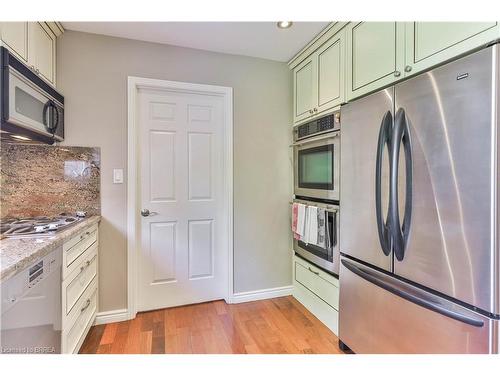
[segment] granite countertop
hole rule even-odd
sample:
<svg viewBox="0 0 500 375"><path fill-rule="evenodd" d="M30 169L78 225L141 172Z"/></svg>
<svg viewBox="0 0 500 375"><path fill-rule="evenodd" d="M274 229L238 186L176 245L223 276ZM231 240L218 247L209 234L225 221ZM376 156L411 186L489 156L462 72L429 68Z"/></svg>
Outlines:
<svg viewBox="0 0 500 375"><path fill-rule="evenodd" d="M15 275L22 270L45 256L81 231L99 222L101 218L98 214L86 218L74 225L58 233L51 237L39 238L7 238L0 240L0 283L4 282Z"/></svg>

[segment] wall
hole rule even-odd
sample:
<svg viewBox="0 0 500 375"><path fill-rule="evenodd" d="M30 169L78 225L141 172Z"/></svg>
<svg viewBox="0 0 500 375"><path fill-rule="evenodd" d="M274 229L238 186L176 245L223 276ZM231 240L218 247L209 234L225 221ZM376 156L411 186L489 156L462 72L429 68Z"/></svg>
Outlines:
<svg viewBox="0 0 500 375"><path fill-rule="evenodd" d="M86 211L88 215L100 214L100 152L99 148L77 147L58 147L39 145L15 144L2 144L0 148L1 164L0 204L1 218L17 218L43 216L55 216L62 213L73 214L77 211Z"/></svg>
<svg viewBox="0 0 500 375"><path fill-rule="evenodd" d="M234 291L242 292L291 285L291 244L288 202L292 194L290 156L292 99L291 74L286 64L261 59L237 56L68 31L57 41L57 86L65 96L66 145L100 146L102 161L102 207L100 267L100 311L106 311L126 307L126 184L112 184L112 168L127 168L127 76L135 76L233 87L234 93Z"/></svg>

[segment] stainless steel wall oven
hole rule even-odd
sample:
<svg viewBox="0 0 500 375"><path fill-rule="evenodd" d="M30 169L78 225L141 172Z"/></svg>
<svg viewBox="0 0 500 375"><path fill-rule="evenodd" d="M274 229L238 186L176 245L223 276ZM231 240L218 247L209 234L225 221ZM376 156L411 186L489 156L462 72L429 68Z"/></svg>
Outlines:
<svg viewBox="0 0 500 375"><path fill-rule="evenodd" d="M339 206L336 204L332 204L300 199L294 199L294 202L325 209L325 220L326 244L325 248L309 243L294 239L294 249L295 253L328 272L338 275L339 271L340 252L339 251Z"/></svg>
<svg viewBox="0 0 500 375"><path fill-rule="evenodd" d="M339 200L340 151L340 118L339 113L335 113L302 125L297 126L294 130L294 193L298 196L332 200Z"/></svg>

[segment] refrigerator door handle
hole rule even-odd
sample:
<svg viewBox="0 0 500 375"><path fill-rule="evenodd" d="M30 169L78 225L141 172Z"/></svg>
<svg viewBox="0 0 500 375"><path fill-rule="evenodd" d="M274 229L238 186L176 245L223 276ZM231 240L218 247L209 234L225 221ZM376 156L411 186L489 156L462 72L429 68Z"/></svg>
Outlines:
<svg viewBox="0 0 500 375"><path fill-rule="evenodd" d="M403 282L386 275L378 273L364 267L359 266L351 262L346 259L342 259L341 263L350 271L367 281L395 295L420 306L461 322L477 327L483 327L485 322L469 314L465 309L442 298L436 297L426 292L416 292L409 287L403 287Z"/></svg>
<svg viewBox="0 0 500 375"><path fill-rule="evenodd" d="M375 182L375 193L376 215L379 240L383 252L387 257L391 252L391 241L389 225L389 214L391 210L391 203L389 203L389 207L385 221L383 216L382 209L381 195L382 195L381 187L383 154L384 148L386 145L390 153L392 130L393 132L392 115L391 111L387 111L384 115L380 127L377 146Z"/></svg>
<svg viewBox="0 0 500 375"><path fill-rule="evenodd" d="M400 108L397 112L395 118L394 134L392 138L391 155L391 161L392 165L391 170L390 195L391 199L390 208L390 227L391 233L394 243L394 251L397 261L403 261L405 249L411 225L412 203L412 158L410 132L404 109ZM405 160L406 186L404 219L402 226L400 221L399 212L398 186L399 170L399 156L401 143L403 145Z"/></svg>

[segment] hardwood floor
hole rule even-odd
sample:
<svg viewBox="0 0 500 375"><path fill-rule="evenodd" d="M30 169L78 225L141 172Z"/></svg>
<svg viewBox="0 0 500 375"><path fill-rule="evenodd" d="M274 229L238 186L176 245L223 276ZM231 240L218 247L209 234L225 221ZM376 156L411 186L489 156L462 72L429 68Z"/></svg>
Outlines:
<svg viewBox="0 0 500 375"><path fill-rule="evenodd" d="M134 320L91 327L79 353L113 353L117 354L148 353L217 353L221 354L240 353L258 354L285 353L324 353L335 354L342 353L338 347L338 339L334 334L295 299L291 296L266 300L229 305L222 301L218 301L140 313Z"/></svg>

